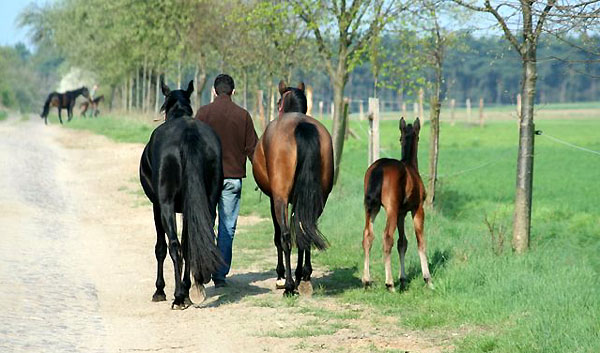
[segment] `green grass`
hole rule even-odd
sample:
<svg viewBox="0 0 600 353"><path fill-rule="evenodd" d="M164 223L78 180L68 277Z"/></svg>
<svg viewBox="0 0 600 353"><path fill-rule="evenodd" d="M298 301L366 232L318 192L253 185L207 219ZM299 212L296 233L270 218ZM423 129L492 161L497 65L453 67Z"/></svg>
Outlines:
<svg viewBox="0 0 600 353"><path fill-rule="evenodd" d="M2 110L0 110L0 121L1 121L5 120L8 116L8 113L6 111Z"/></svg>
<svg viewBox="0 0 600 353"><path fill-rule="evenodd" d="M339 181L329 199L320 223L321 229L331 243L331 248L314 256L314 265L332 271L315 284L315 296L335 297L340 301L360 305L380 314L397 318L399 325L417 330L454 330L460 327L470 328L465 336L459 335L455 342L457 352L600 352L600 212L597 205L600 198L600 157L557 144L542 136L536 138L531 247L526 255L514 255L510 248L518 132L513 121L494 121L481 128L458 123L454 126L444 123L441 128L438 194L435 211L427 212L425 226L430 267L436 288L433 292L423 287L411 220L407 217L406 228L408 240L407 269L411 282L406 292L391 293L385 292L381 238L385 215L381 213L376 223L376 238L371 257L371 273L376 285L368 291L363 290L360 283L362 272L362 233L364 218L362 203L363 176L367 166L366 122L351 121L351 128L360 136L360 140L351 139L345 144ZM569 120L539 119L535 127L551 135L593 150L600 150L600 121L592 119L593 114L583 119ZM114 117L71 123L69 127L89 129L122 140L146 142L151 124L130 123ZM271 253L272 269L276 260L272 242L272 229L269 222L263 222L237 237L236 247L245 251L252 250L259 254L262 247ZM255 184L248 168L249 176L244 182L241 213L269 217L269 200L254 190ZM383 121L381 127L382 156L399 156L397 121ZM425 180L427 166L429 130L425 124L420 135L419 164ZM496 233L504 228L504 243L492 238L484 222L485 217L496 219ZM321 333L299 332L281 333L295 337ZM395 276L398 269L398 257L394 256L392 261ZM255 256L251 261L266 261Z"/></svg>

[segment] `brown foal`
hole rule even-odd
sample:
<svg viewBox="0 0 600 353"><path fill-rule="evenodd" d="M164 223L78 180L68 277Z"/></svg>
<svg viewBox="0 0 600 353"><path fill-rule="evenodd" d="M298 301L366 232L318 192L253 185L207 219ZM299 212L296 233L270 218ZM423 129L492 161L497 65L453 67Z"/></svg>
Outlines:
<svg viewBox="0 0 600 353"><path fill-rule="evenodd" d="M423 277L427 285L431 287L432 283L426 255L426 247L424 233L424 213L423 206L426 194L424 186L418 171L417 151L420 127L420 122L417 117L413 125L407 124L402 117L400 123L402 157L400 161L388 158L383 158L376 161L366 170L364 185L364 202L366 217L365 227L363 235L364 263L364 271L362 281L365 288L371 284L369 265L369 255L374 237L373 230L373 223L382 204L386 212L387 220L383 236L383 244L385 271L385 283L387 288L392 291L394 290L390 256L394 241L394 234L397 227L399 232L399 241L397 247L400 258L400 285L402 289L406 287L407 277L405 271L405 255L407 248L407 241L404 229L404 220L407 213L411 211L417 241Z"/></svg>

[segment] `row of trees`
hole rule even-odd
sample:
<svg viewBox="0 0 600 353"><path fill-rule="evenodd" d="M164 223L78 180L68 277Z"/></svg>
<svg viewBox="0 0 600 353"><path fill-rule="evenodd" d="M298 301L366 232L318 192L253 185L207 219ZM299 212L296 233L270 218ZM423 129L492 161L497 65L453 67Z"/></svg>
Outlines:
<svg viewBox="0 0 600 353"><path fill-rule="evenodd" d="M573 3L569 0L506 0L502 1L436 0L391 1L387 0L295 0L291 1L225 0L165 0L150 2L139 0L62 0L41 7L31 7L21 16L21 24L30 28L32 37L37 44L49 43L59 50L71 64L92 70L110 90L111 102L120 102L125 109L153 110L158 106L158 76L163 73L180 87L183 77L194 77L198 88L194 104L198 104L209 72L230 72L237 77L243 106L262 101L263 95L257 91L266 87L267 117L274 113L275 82L284 76L289 82L293 76L312 77L315 87L329 91L333 98L333 125L332 129L336 177L342 156L346 119L343 114L344 94L353 71L362 65L368 66L373 82L373 95L377 94L377 86L393 87L396 92L411 92L417 86L427 86L431 105L431 127L429 203L435 199L440 103L445 93L458 88L460 65L448 66L449 48L464 48L465 28L472 29L472 23L483 23L489 14L489 32L497 28L513 51L509 59L520 64L506 69L513 79L503 79L506 75L499 74L495 81L497 97L506 86L515 84L515 73L520 72L522 103L515 220L515 250L522 251L527 247L531 201L531 176L533 165L533 112L538 72L538 46L543 35L565 42L577 35L577 43L569 44L576 50L597 58L597 47L585 48L589 43L598 44L589 34L595 29L599 13L598 0Z"/></svg>

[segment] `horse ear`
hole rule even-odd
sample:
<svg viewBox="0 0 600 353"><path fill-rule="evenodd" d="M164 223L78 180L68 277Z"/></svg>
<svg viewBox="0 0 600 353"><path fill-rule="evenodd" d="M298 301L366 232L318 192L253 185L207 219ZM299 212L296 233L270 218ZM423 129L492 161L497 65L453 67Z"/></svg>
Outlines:
<svg viewBox="0 0 600 353"><path fill-rule="evenodd" d="M301 82L299 83L297 88L302 91L305 92L305 86L304 82Z"/></svg>
<svg viewBox="0 0 600 353"><path fill-rule="evenodd" d="M192 79L189 83L187 88L186 93L188 97L189 98L193 92L194 90L194 86L193 81Z"/></svg>
<svg viewBox="0 0 600 353"><path fill-rule="evenodd" d="M286 82L285 84L284 80L281 80L279 83L278 88L280 95L284 95L282 94L286 91L287 87Z"/></svg>
<svg viewBox="0 0 600 353"><path fill-rule="evenodd" d="M160 78L161 89L164 96L168 96L169 95L171 91L168 86L164 83L163 77Z"/></svg>
<svg viewBox="0 0 600 353"><path fill-rule="evenodd" d="M420 130L420 121L418 117L417 117L414 123L413 124L413 128L416 134L418 134Z"/></svg>
<svg viewBox="0 0 600 353"><path fill-rule="evenodd" d="M402 132L406 127L406 123L403 117L401 117L399 124L399 128Z"/></svg>

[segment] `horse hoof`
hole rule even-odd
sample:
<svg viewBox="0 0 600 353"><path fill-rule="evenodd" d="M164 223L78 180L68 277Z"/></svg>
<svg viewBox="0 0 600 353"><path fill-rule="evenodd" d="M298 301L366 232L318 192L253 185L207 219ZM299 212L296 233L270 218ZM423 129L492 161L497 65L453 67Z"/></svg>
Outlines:
<svg viewBox="0 0 600 353"><path fill-rule="evenodd" d="M435 290L435 288L431 279L430 278L426 278L425 280L424 278L426 285L426 287L431 290Z"/></svg>
<svg viewBox="0 0 600 353"><path fill-rule="evenodd" d="M173 310L183 310L187 309L190 305L186 304L184 299L184 302L179 304L175 304L177 303L173 302L171 308Z"/></svg>
<svg viewBox="0 0 600 353"><path fill-rule="evenodd" d="M394 293L396 291L393 284L386 284L386 288L389 292Z"/></svg>
<svg viewBox="0 0 600 353"><path fill-rule="evenodd" d="M312 285L310 281L303 281L305 280L301 281L298 287L298 291L300 295L304 296L311 297L313 293L313 289Z"/></svg>
<svg viewBox="0 0 600 353"><path fill-rule="evenodd" d="M364 289L369 289L371 287L372 283L371 281L364 280L362 281Z"/></svg>
<svg viewBox="0 0 600 353"><path fill-rule="evenodd" d="M284 289L285 287L285 279L277 279L276 284L276 289Z"/></svg>
<svg viewBox="0 0 600 353"><path fill-rule="evenodd" d="M163 293L155 293L152 298L152 301L155 302L159 302L166 301L166 295Z"/></svg>
<svg viewBox="0 0 600 353"><path fill-rule="evenodd" d="M205 301L206 297L206 293L205 289L203 285L199 285L197 286L195 285L190 288L189 298L193 303L194 304L200 304Z"/></svg>
<svg viewBox="0 0 600 353"><path fill-rule="evenodd" d="M400 281L400 291L405 291L408 287L408 283L406 279L400 278L399 283Z"/></svg>

